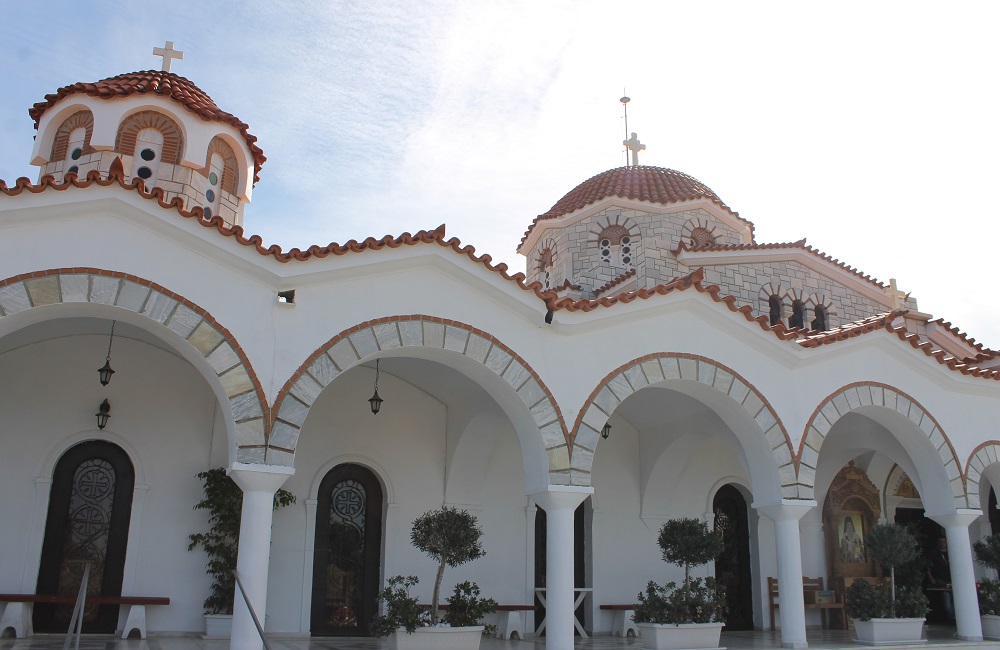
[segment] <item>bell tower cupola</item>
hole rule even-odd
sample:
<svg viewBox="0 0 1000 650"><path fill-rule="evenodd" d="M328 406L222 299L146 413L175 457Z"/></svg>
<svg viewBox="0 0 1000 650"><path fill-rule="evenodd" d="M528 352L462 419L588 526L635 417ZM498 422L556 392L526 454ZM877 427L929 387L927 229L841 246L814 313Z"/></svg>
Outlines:
<svg viewBox="0 0 1000 650"><path fill-rule="evenodd" d="M243 208L249 202L265 157L246 123L219 108L211 98L189 80L171 71L171 63L185 57L170 41L152 51L163 59L161 69L127 73L91 83L78 83L61 88L28 110L37 130L31 163L40 168L40 177L50 175L61 181L73 173L81 178L96 170L104 177L117 157L121 159L128 180L140 179L148 191L159 187L166 203L179 196L185 209L203 208L205 218L219 217L228 225L243 225Z"/></svg>

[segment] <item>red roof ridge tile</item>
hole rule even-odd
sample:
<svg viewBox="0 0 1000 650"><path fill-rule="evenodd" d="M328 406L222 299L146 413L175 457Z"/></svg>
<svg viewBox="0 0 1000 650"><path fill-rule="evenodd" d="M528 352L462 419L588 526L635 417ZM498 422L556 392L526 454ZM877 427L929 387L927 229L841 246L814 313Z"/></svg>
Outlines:
<svg viewBox="0 0 1000 650"><path fill-rule="evenodd" d="M950 322L945 321L942 317L928 321L928 324L934 324L939 325L968 345L978 350L980 354L969 358L972 359L983 360L995 358L999 352L986 348L983 344L978 342Z"/></svg>
<svg viewBox="0 0 1000 650"><path fill-rule="evenodd" d="M638 271L634 268L633 267L605 284L599 288L595 290L595 294L599 295L623 283L628 279L636 275Z"/></svg>
<svg viewBox="0 0 1000 650"><path fill-rule="evenodd" d="M812 348L854 337L884 328L900 317L906 314L909 310L900 308L844 324L832 329L815 333L808 333L808 329L802 331L807 333L798 343L805 348Z"/></svg>
<svg viewBox="0 0 1000 650"><path fill-rule="evenodd" d="M752 239L755 225L731 209L705 184L691 176L675 170L651 166L628 166L606 170L586 180L567 193L546 212L535 217L524 234L518 248L518 252L540 220L554 219L571 213L609 197L617 197L665 205L707 199L749 227Z"/></svg>
<svg viewBox="0 0 1000 650"><path fill-rule="evenodd" d="M758 243L744 244L707 244L699 246L691 246L682 241L674 251L675 255L683 251L694 252L717 252L761 250L800 249L836 266L882 289L887 289L887 285L851 266L807 244L805 237L795 242L783 243L768 243L762 244Z"/></svg>
<svg viewBox="0 0 1000 650"><path fill-rule="evenodd" d="M151 92L177 102L203 120L222 122L235 128L244 138L254 158L254 183L259 182L259 174L266 157L260 147L256 144L257 138L248 132L249 126L233 115L219 108L207 94L186 78L171 72L156 70L148 70L121 74L91 83L80 82L59 88L56 92L45 95L45 101L36 103L28 111L37 131L42 114L66 96L81 93L102 99L110 99Z"/></svg>

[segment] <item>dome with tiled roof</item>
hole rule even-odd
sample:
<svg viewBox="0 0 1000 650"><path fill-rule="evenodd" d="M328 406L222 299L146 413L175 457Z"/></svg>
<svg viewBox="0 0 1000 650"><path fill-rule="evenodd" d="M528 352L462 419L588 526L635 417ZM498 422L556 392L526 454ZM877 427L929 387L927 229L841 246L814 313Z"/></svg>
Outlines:
<svg viewBox="0 0 1000 650"><path fill-rule="evenodd" d="M260 147L256 145L257 138L248 132L249 126L233 115L220 109L210 96L185 77L167 71L157 70L148 70L122 74L91 83L80 82L59 88L55 93L47 94L44 101L36 104L28 111L37 129L44 113L67 96L80 93L103 99L113 99L151 93L173 100L203 120L220 122L231 126L241 133L252 154L254 162L254 182L259 181L259 172L266 158Z"/></svg>
<svg viewBox="0 0 1000 650"><path fill-rule="evenodd" d="M676 170L652 166L627 166L608 170L594 176L580 184L561 198L548 210L535 218L522 239L522 246L539 221L563 217L607 198L615 197L664 205L701 200L709 201L749 226L752 232L753 224L742 218L722 201L715 192L699 180Z"/></svg>

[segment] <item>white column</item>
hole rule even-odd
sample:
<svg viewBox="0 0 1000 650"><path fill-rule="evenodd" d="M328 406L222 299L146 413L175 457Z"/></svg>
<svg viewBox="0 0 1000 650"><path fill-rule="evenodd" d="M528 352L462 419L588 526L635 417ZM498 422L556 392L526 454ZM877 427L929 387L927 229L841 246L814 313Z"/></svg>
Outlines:
<svg viewBox="0 0 1000 650"><path fill-rule="evenodd" d="M753 506L758 512L771 520L774 524L779 586L779 616L783 648L807 648L802 576L801 544L799 526L799 520L818 504L813 500L784 500L779 504L764 506Z"/></svg>
<svg viewBox="0 0 1000 650"><path fill-rule="evenodd" d="M981 510L959 509L953 514L927 516L945 528L948 547L948 552L957 629L957 638L968 641L981 641L983 638L969 532L969 525L978 519L982 514Z"/></svg>
<svg viewBox="0 0 1000 650"><path fill-rule="evenodd" d="M574 599L574 514L577 506L593 493L593 488L574 486L549 486L546 491L530 495L546 513L547 546L546 551L546 650L574 650L575 617L573 605Z"/></svg>
<svg viewBox="0 0 1000 650"><path fill-rule="evenodd" d="M265 616L274 494L294 472L292 467L257 464L234 463L228 473L243 491L243 499L237 567L249 599L262 625ZM235 595L233 623L230 649L235 650L262 650L263 644L238 586Z"/></svg>

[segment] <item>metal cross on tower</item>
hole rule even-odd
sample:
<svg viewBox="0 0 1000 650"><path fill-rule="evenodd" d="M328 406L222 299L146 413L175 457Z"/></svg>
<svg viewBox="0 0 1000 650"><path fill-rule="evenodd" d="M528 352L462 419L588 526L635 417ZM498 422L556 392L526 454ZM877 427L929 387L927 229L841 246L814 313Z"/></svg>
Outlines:
<svg viewBox="0 0 1000 650"><path fill-rule="evenodd" d="M623 145L627 147L632 152L631 161L631 166L638 166L638 152L646 149L646 145L640 143L635 132L633 132L630 139L623 141Z"/></svg>
<svg viewBox="0 0 1000 650"><path fill-rule="evenodd" d="M163 60L161 70L164 71L169 72L170 70L172 59L183 59L183 51L178 51L173 49L174 43L166 40L164 48L154 47L153 52L154 55L163 57Z"/></svg>

